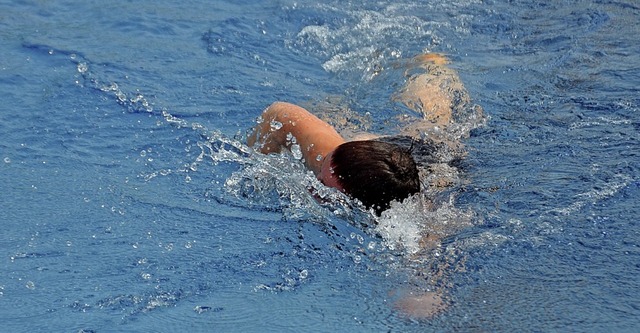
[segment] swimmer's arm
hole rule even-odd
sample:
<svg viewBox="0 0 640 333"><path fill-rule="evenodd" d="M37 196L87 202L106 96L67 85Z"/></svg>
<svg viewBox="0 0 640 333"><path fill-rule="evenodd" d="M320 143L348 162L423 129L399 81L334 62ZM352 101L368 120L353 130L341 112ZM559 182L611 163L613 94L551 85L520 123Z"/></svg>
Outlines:
<svg viewBox="0 0 640 333"><path fill-rule="evenodd" d="M282 152L283 147L290 150L293 144L292 137L299 146L305 163L315 174L319 174L324 156L345 141L332 126L318 118L305 109L293 104L282 102L275 102L264 111L259 122L254 129L253 133L248 137L247 144L266 154Z"/></svg>

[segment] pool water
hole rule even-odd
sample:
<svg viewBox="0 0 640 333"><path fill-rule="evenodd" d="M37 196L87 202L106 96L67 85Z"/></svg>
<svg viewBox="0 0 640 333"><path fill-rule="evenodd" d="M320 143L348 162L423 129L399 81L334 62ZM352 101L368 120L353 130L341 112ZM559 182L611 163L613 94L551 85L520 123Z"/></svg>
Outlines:
<svg viewBox="0 0 640 333"><path fill-rule="evenodd" d="M147 3L123 1L0 1L0 184L0 221L0 332L170 332L186 330L194 332L451 332L517 331L634 332L640 328L640 236L638 198L640 194L640 6L634 1L367 1L173 2L161 0ZM403 86L406 60L424 52L446 53L483 117L462 119L460 132L466 155L455 170L453 187L428 192L429 210L418 197L393 207L378 221L335 191L321 187L293 156L255 154L243 141L261 111L273 101L283 100L301 104L346 128L392 135L397 128L398 117L412 112L390 98ZM395 305L408 291L438 292L447 308L427 320L408 317ZM442 237L436 244L424 249L415 236L426 230Z"/></svg>

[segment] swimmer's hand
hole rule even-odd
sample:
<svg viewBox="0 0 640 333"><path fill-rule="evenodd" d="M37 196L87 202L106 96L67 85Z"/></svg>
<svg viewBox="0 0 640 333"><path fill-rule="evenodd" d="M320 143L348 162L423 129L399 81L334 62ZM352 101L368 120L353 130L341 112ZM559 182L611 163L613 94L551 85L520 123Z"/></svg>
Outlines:
<svg viewBox="0 0 640 333"><path fill-rule="evenodd" d="M425 320L433 318L436 315L446 309L447 305L439 294L434 292L410 292L395 303L395 308L402 314L412 319L419 320Z"/></svg>

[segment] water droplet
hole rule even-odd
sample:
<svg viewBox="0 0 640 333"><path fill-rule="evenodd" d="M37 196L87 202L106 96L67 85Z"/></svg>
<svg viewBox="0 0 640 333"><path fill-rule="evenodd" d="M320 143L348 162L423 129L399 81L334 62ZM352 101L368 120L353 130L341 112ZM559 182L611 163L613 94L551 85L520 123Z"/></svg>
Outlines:
<svg viewBox="0 0 640 333"><path fill-rule="evenodd" d="M286 136L286 140L288 143L295 144L297 143L297 140L290 131Z"/></svg>
<svg viewBox="0 0 640 333"><path fill-rule="evenodd" d="M274 120L270 122L271 131L276 131L282 128L283 124L280 122Z"/></svg>
<svg viewBox="0 0 640 333"><path fill-rule="evenodd" d="M291 152L294 158L299 160L303 157L300 146L297 144L295 144L291 146Z"/></svg>
<svg viewBox="0 0 640 333"><path fill-rule="evenodd" d="M28 281L25 286L29 289L33 290L34 288L35 290L35 283L31 281Z"/></svg>

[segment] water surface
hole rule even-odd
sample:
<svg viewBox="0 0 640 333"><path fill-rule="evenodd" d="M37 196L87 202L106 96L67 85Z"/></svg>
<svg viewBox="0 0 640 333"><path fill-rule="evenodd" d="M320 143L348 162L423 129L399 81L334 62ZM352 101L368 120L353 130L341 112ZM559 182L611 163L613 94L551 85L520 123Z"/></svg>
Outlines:
<svg viewBox="0 0 640 333"><path fill-rule="evenodd" d="M640 325L640 238L638 225L640 184L639 160L640 8L634 1L554 1L536 4L525 1L381 1L361 3L293 1L231 3L202 1L137 3L124 1L0 2L0 101L0 171L3 232L0 238L0 318L6 331L126 332L191 330L196 332L331 331L357 332L386 331L521 331L634 332ZM475 102L485 110L486 122L463 138L468 156L460 164L459 184L434 194L435 210L423 211L411 205L397 208L385 222L391 229L373 228L366 213L337 202L323 206L310 196L306 187L313 181L296 160L282 156L259 156L244 145L243 137L263 108L275 100L288 100L347 120L363 129L387 134L395 130L397 116L409 112L389 97L404 84L402 62L422 52L447 53ZM394 309L393 302L401 292L413 288L440 291L450 304L445 312L427 321L410 320ZM447 227L443 242L417 259L409 255L411 234L424 223Z"/></svg>

